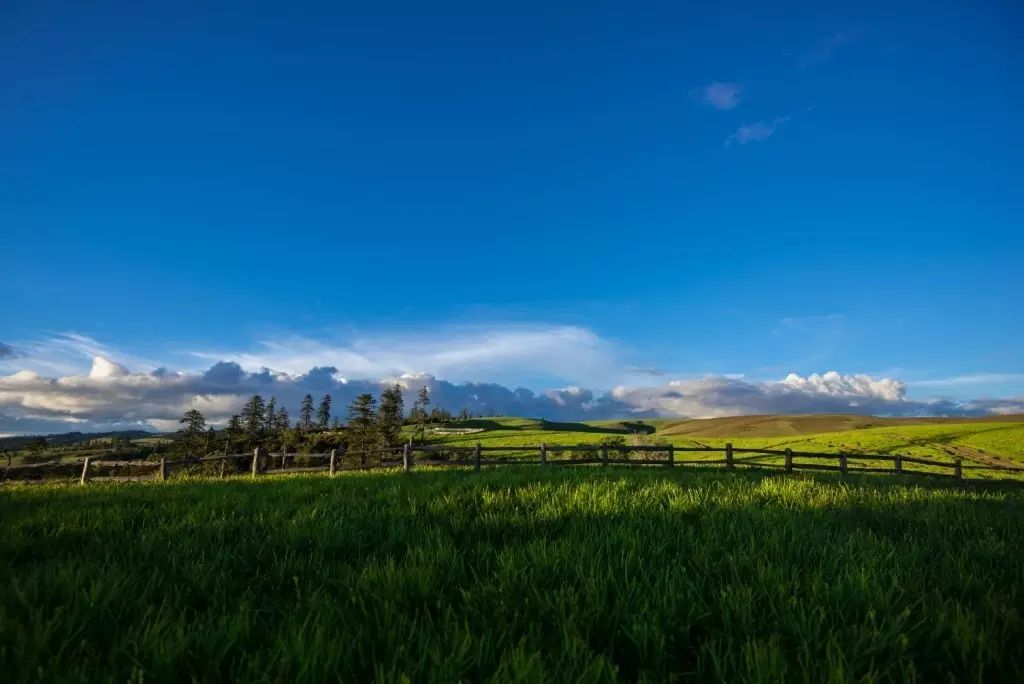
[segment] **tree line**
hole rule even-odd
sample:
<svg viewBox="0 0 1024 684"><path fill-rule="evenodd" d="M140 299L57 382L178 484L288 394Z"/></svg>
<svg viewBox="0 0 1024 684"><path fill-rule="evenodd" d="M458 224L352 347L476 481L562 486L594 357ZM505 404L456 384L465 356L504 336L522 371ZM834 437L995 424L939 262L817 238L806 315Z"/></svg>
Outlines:
<svg viewBox="0 0 1024 684"><path fill-rule="evenodd" d="M431 400L428 388L424 386L419 389L411 410L407 417L400 384L395 384L384 389L377 398L369 393L359 394L347 407L347 419L344 425L332 413L332 396L326 393L315 406L313 395L307 393L302 399L297 420L293 423L285 406L279 406L275 397L266 400L260 395L254 395L247 400L238 414L232 415L224 428L218 430L208 424L202 412L194 408L187 410L180 420L176 450L184 454L217 453L235 453L260 447L288 452L297 451L318 452L341 447L349 451L367 452L374 449L398 446L402 441L401 430L404 425L416 426L412 433L425 440L426 425L451 422L454 418L451 413L438 407L430 408ZM459 420L473 417L466 408L459 412Z"/></svg>

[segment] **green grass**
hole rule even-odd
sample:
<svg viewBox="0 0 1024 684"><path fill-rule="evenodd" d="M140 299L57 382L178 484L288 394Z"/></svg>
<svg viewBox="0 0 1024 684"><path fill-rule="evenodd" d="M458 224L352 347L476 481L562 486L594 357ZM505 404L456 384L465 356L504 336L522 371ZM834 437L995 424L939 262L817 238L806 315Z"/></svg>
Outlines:
<svg viewBox="0 0 1024 684"><path fill-rule="evenodd" d="M715 471L521 468L474 473L460 470L184 482L77 486L17 486L0 489L0 568L0 670L5 680L122 681L612 681L616 680L835 681L1024 681L1024 494L1018 489L964 491L873 476L839 478Z"/></svg>
<svg viewBox="0 0 1024 684"><path fill-rule="evenodd" d="M951 462L958 457L969 461L988 462L1016 466L1024 466L1024 422L979 422L897 425L830 432L793 435L745 437L742 433L728 437L695 437L671 432L671 424L661 421L646 421L660 429L668 425L668 432L658 431L652 438L683 447L703 446L722 447L729 441L739 448L790 448L803 451L887 454L897 453ZM486 446L532 446L541 444L562 445L595 443L611 437L629 435L621 430L618 420L575 424L559 424L557 429L545 429L543 422L518 418L497 418L479 422L494 427L484 432L469 435L435 436L430 441L453 445L470 446L478 442ZM700 454L688 454L685 458L700 458ZM711 454L706 458L721 458L721 454Z"/></svg>

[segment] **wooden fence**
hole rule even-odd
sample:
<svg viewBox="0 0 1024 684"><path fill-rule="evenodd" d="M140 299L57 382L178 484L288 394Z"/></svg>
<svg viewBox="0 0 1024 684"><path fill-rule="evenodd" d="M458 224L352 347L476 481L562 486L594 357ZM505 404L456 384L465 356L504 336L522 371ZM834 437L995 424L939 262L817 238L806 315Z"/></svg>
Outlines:
<svg viewBox="0 0 1024 684"><path fill-rule="evenodd" d="M485 466L536 465L554 467L589 465L603 466L678 467L766 468L786 471L836 471L842 473L881 473L949 477L959 484L969 479L964 473L984 471L1007 473L1024 473L1024 468L970 463L966 465L958 457L953 463L896 454L824 453L771 449L734 448L730 443L721 448L683 447L668 445L593 445L485 446L478 443L474 446L412 445L366 451L347 451L339 449L317 454L273 453L259 447L251 453L145 461L137 460L117 461L87 457L79 461L15 465L8 466L2 476L3 481L41 481L58 477L76 477L82 485L89 481L166 480L174 470L212 466L204 470L205 474L220 476L246 474L252 477L277 473L326 472L332 475L343 471L396 468L408 471L417 466L470 466L478 471ZM695 452L721 454L721 458L679 458ZM933 469L905 468L909 464Z"/></svg>

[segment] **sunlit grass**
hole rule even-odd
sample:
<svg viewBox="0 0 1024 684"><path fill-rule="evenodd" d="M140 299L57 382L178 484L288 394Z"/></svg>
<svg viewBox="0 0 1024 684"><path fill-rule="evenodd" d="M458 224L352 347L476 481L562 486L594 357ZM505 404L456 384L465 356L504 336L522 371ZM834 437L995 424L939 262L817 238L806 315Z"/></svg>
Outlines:
<svg viewBox="0 0 1024 684"><path fill-rule="evenodd" d="M0 595L0 666L6 679L213 681L387 680L602 681L675 677L740 681L1022 680L1024 499L1017 490L966 491L881 477L775 476L741 472L523 468L498 470L304 476L78 487L57 485L15 486L0 492L5 532L0 541L5 579Z"/></svg>
<svg viewBox="0 0 1024 684"><path fill-rule="evenodd" d="M656 434L651 437L679 447L707 446L721 449L729 441L737 448L790 448L796 450L836 453L843 451L851 453L890 454L896 453L933 459L952 463L957 456L969 460L981 456L998 456L1005 465L1024 465L1024 423L989 423L979 422L924 425L901 425L815 434L768 437L693 438L685 435ZM433 436L431 441L468 447L478 442L488 447L590 444L596 443L617 435L599 431L543 429L541 422L515 418L488 419L501 427L470 435ZM583 425L612 429L620 426L618 421L601 421ZM688 459L721 458L721 454L703 455L697 452L685 455ZM655 427L660 421L647 421Z"/></svg>

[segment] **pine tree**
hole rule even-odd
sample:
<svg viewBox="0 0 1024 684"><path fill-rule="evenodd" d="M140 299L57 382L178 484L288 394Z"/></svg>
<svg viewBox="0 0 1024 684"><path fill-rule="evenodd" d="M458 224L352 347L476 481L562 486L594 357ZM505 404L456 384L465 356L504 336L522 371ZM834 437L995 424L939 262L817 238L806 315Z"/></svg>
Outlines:
<svg viewBox="0 0 1024 684"><path fill-rule="evenodd" d="M228 449L232 451L238 448L244 434L240 414L233 414L229 420L228 426L225 431Z"/></svg>
<svg viewBox="0 0 1024 684"><path fill-rule="evenodd" d="M276 397L271 397L266 405L264 431L268 436L272 436L277 430L276 417Z"/></svg>
<svg viewBox="0 0 1024 684"><path fill-rule="evenodd" d="M376 443L376 403L374 397L367 393L358 395L348 407L348 421L349 443L350 448L361 452L361 463L366 464L366 451L372 448Z"/></svg>
<svg viewBox="0 0 1024 684"><path fill-rule="evenodd" d="M383 391L380 397L378 415L379 435L383 445L390 446L397 444L400 438L400 431L404 416L404 403L400 384L396 384Z"/></svg>
<svg viewBox="0 0 1024 684"><path fill-rule="evenodd" d="M286 408L282 405L275 419L275 425L277 430L282 432L288 430L290 427L290 419Z"/></svg>
<svg viewBox="0 0 1024 684"><path fill-rule="evenodd" d="M253 395L246 403L241 412L241 425L247 439L247 447L251 448L260 441L265 423L265 415L266 407L263 398L259 395Z"/></svg>
<svg viewBox="0 0 1024 684"><path fill-rule="evenodd" d="M303 430L310 430L313 426L313 399L311 395L307 393L302 400L297 428L298 427Z"/></svg>
<svg viewBox="0 0 1024 684"><path fill-rule="evenodd" d="M210 426L206 433L205 450L207 454L213 453L216 447L217 438L215 430L213 426Z"/></svg>
<svg viewBox="0 0 1024 684"><path fill-rule="evenodd" d="M418 420L420 437L421 441L425 438L425 427L427 420L427 408L430 403L428 386L424 385L418 389L416 400L414 402L414 411Z"/></svg>
<svg viewBox="0 0 1024 684"><path fill-rule="evenodd" d="M180 438L179 443L184 454L196 454L201 449L205 433L206 423L205 419L201 412L194 408L185 412L183 416L179 421L184 427L179 430L179 434Z"/></svg>
<svg viewBox="0 0 1024 684"><path fill-rule="evenodd" d="M317 410L317 426L322 429L327 429L329 426L331 414L331 397L329 394L325 394L321 401Z"/></svg>

